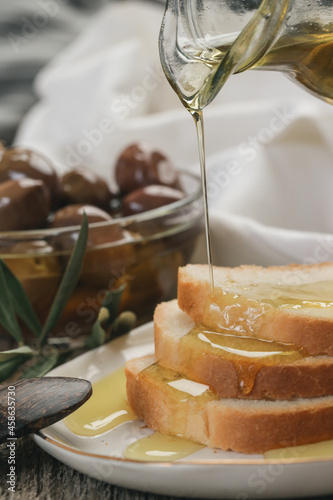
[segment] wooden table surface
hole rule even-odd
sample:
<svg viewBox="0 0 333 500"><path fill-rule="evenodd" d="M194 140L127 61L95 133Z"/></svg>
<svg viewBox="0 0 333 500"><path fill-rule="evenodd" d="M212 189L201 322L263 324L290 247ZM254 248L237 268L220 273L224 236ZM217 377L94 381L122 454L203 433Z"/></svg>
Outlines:
<svg viewBox="0 0 333 500"><path fill-rule="evenodd" d="M78 472L58 461L40 449L29 437L18 440L16 451L17 466L16 487L15 493L7 493L6 477L8 466L8 450L5 443L0 446L0 499L31 500L107 500L111 499L118 500L171 500L171 497L143 493L118 487L96 480Z"/></svg>
<svg viewBox="0 0 333 500"><path fill-rule="evenodd" d="M15 493L8 493L7 488L8 450L6 444L0 445L0 499L31 500L117 500L172 500L172 497L156 495L125 489L96 480L78 472L56 460L42 450L29 438L23 438L17 442L16 453L17 466L16 487ZM324 500L333 500L333 496L320 497Z"/></svg>

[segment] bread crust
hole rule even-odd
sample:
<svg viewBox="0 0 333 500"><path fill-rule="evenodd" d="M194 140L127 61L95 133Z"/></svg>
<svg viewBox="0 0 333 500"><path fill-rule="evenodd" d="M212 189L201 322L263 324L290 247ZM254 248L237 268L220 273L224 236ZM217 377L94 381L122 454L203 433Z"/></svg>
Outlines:
<svg viewBox="0 0 333 500"><path fill-rule="evenodd" d="M310 355L318 356L323 355L333 356L333 316L327 317L309 316L305 314L295 314L295 311L286 309L276 309L268 305L252 326L252 335L260 338L295 344L305 348ZM208 271L207 266L201 265L195 267L207 276L207 280L194 280L188 270L194 267L190 265L179 269L178 278L178 306L191 317L195 323L200 323L203 319L204 306L211 293L208 277ZM237 268L224 268L225 273L244 272L258 273L263 272L279 272L283 269L283 273L290 273L294 276L304 276L310 267L313 272L319 271L332 270L333 263L324 263L311 266L306 266L294 264L287 266L273 266L266 268L255 266L241 266ZM236 297L228 293L225 298L225 305L241 304L241 311L245 310L249 301L245 298ZM252 303L256 302L259 310L262 305L257 301L251 300Z"/></svg>
<svg viewBox="0 0 333 500"><path fill-rule="evenodd" d="M205 303L211 294L207 266L188 266L179 269L178 288L178 300L160 304L155 310L154 327L156 357L148 356L127 362L126 367L128 401L133 410L151 429L197 442L212 447L244 453L263 453L272 449L309 444L333 438L333 310L315 312L307 310L298 311L273 307L233 290L233 281L247 273L247 281L278 284L282 272L281 282L289 284L333 280L333 263L310 266L295 265L264 268L256 266L242 266L238 268L216 268L217 284L222 287L227 276L231 284L220 304L228 314L229 325L246 318L249 335L254 337L302 346L306 351L306 357L293 362L275 364L262 364L255 377L253 387L249 393L244 393L240 384L239 371L240 365L216 352L213 339L212 349L203 349L195 338L193 344L181 341L196 323L202 323ZM202 397L193 396L187 389L188 382L181 380L181 390L169 381L184 378L211 387ZM161 371L158 365L147 371L146 367L156 361L177 373ZM215 325L214 310L207 319ZM249 310L252 315L250 324L247 315ZM244 286L240 280L240 289Z"/></svg>
<svg viewBox="0 0 333 500"><path fill-rule="evenodd" d="M203 349L199 357L192 352L190 347L173 334L173 323L183 324L184 331L190 331L194 325L178 307L176 300L160 304L156 307L154 317L154 332L156 357L161 364L197 382L209 385L221 398L288 400L299 398L310 398L329 395L333 395L333 358L328 357L322 358L304 358L292 363L262 366L256 374L253 387L250 393L245 394L240 386L239 377L236 365L231 361L223 358L223 354L219 357Z"/></svg>
<svg viewBox="0 0 333 500"><path fill-rule="evenodd" d="M208 401L203 408L195 403L184 398L175 408L173 399L172 390L167 384L155 384L148 376L142 376L140 360L130 360L126 365L127 389L129 404L138 417L142 418L151 429L172 435L179 436L201 443L213 448L219 448L244 453L263 453L271 449L308 444L333 438L333 397L321 398L291 402L248 402L237 400L224 400ZM154 362L155 358L152 356L146 360ZM177 410L177 419L173 417Z"/></svg>

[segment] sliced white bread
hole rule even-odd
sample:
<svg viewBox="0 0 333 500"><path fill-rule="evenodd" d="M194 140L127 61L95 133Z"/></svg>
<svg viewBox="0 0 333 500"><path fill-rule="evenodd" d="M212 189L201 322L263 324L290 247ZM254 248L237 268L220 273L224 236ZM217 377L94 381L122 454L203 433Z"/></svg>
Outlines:
<svg viewBox="0 0 333 500"><path fill-rule="evenodd" d="M197 323L203 322L214 329L219 325L233 329L235 333L247 331L251 336L295 344L304 347L310 355L333 355L333 262L326 264L278 266L264 268L257 266L242 266L235 268L214 268L215 295L213 301L218 307L208 309L208 305L211 295L208 266L202 265L189 265L179 269L178 282L178 306ZM293 304L285 306L289 301Z"/></svg>
<svg viewBox="0 0 333 500"><path fill-rule="evenodd" d="M184 379L176 373L155 364L155 356L148 356L127 362L126 369L128 401L134 412L153 430L187 439L216 448L246 453L262 453L271 449L308 444L333 438L333 397L302 399L290 402L272 401L249 401L234 399L220 399L206 386Z"/></svg>
<svg viewBox="0 0 333 500"><path fill-rule="evenodd" d="M213 348L210 343L199 341L193 342L193 338L187 335L194 326L193 320L178 307L177 300L157 305L154 316L154 332L156 357L159 363L197 382L209 385L222 398L273 399L282 399L309 398L329 395L333 395L333 357L305 357L292 362L285 362L277 364L271 364L267 361L258 359L237 357L231 360L223 349ZM244 387L244 373L252 378ZM242 363L240 371L237 361Z"/></svg>

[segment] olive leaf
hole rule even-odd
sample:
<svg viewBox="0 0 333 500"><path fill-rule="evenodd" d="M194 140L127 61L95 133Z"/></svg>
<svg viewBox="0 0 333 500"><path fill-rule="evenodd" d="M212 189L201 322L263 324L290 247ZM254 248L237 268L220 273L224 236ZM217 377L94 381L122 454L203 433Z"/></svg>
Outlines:
<svg viewBox="0 0 333 500"><path fill-rule="evenodd" d="M0 323L7 332L19 343L23 343L23 339L19 325L16 317L12 299L5 277L2 266L0 266L0 288L1 292L0 307Z"/></svg>
<svg viewBox="0 0 333 500"><path fill-rule="evenodd" d="M86 214L84 214L78 238L67 266L61 282L42 330L39 340L39 347L41 347L45 344L48 335L52 330L56 324L66 306L68 301L74 290L80 275L81 270L86 247L88 232L88 223Z"/></svg>
<svg viewBox="0 0 333 500"><path fill-rule="evenodd" d="M58 359L58 353L53 353L46 355L41 355L37 357L33 365L24 370L21 376L22 380L23 379L38 377L42 377L57 365Z"/></svg>
<svg viewBox="0 0 333 500"><path fill-rule="evenodd" d="M18 316L22 319L31 331L38 337L41 331L41 325L37 317L29 299L21 283L1 258L0 259L0 265L2 269L3 273L5 279L12 298L13 307Z"/></svg>
<svg viewBox="0 0 333 500"><path fill-rule="evenodd" d="M14 349L0 352L0 363L8 360L15 357L20 356L29 356L33 355L34 351L28 346L24 345Z"/></svg>

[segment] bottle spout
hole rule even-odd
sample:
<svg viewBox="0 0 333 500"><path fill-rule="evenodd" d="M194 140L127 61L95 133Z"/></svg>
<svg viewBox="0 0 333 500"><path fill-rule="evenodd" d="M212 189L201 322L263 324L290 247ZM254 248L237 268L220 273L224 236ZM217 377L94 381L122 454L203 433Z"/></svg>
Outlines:
<svg viewBox="0 0 333 500"><path fill-rule="evenodd" d="M165 75L185 106L190 110L195 111L201 110L214 99L230 75L253 66L271 46L278 35L279 31L293 0L253 0L249 2L238 0L204 0L188 0L184 2L180 0L168 0L163 18L159 40L160 59Z"/></svg>

